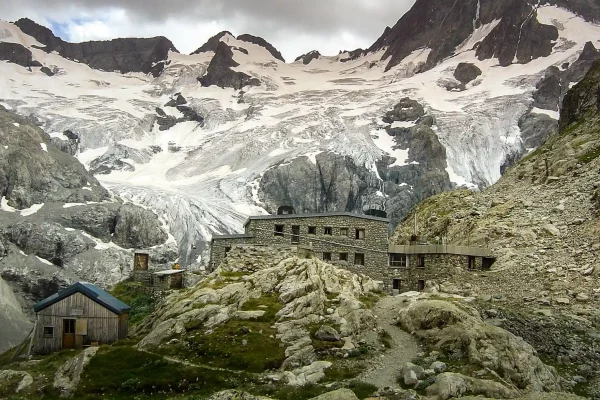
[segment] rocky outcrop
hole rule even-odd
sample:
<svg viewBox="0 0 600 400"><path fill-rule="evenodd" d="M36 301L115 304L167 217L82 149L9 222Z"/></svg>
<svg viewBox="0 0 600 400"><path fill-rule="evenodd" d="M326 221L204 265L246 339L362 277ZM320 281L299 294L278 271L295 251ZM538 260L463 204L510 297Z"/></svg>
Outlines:
<svg viewBox="0 0 600 400"><path fill-rule="evenodd" d="M522 390L533 391L556 391L560 389L559 379L555 369L546 365L538 358L535 350L521 338L500 328L490 325L483 321L476 311L458 306L450 302L432 300L416 301L400 313L399 319L402 327L447 356L456 359L464 358L471 365L494 371L505 381ZM440 386L446 386L440 383L438 392L446 392ZM464 382L460 385L471 386L469 382ZM488 392L478 392L472 394L486 394ZM451 382L453 376L448 375ZM455 386L449 383L449 387Z"/></svg>
<svg viewBox="0 0 600 400"><path fill-rule="evenodd" d="M301 61L305 65L311 64L310 63L310 62L321 57L321 55L317 50L313 50L296 58L294 62Z"/></svg>
<svg viewBox="0 0 600 400"><path fill-rule="evenodd" d="M108 193L98 182L94 177L89 174L77 159L50 146L50 137L38 127L25 119L5 110L0 105L0 196L5 196L10 206L20 209L29 207L34 204L56 201L75 203L90 201L101 201L108 198Z"/></svg>
<svg viewBox="0 0 600 400"><path fill-rule="evenodd" d="M54 35L51 30L27 18L22 18L14 23L25 33L33 37L39 42L46 45L41 49L49 53L55 51L63 57L71 60L75 60L87 64L92 68L107 71L118 71L122 73L135 72L142 72L157 77L162 73L169 51L178 51L166 37L116 39L108 41L94 41L79 43L69 43Z"/></svg>
<svg viewBox="0 0 600 400"><path fill-rule="evenodd" d="M33 60L31 51L20 44L4 42L0 42L0 60L6 61L17 64L21 66L25 67L42 66L39 62Z"/></svg>
<svg viewBox="0 0 600 400"><path fill-rule="evenodd" d="M14 386L9 389L13 389L13 393L19 393L25 391L32 385L34 381L32 376L28 373L23 371L5 370L0 370L0 385L4 387L9 386Z"/></svg>
<svg viewBox="0 0 600 400"><path fill-rule="evenodd" d="M341 337L349 337L373 325L373 314L361 305L359 297L379 290L377 283L367 277L336 268L317 259L307 259L289 258L277 263L256 261L256 271L239 278L248 262L247 247L234 247L228 255L228 261L182 298L178 295L167 298L155 313L139 327L138 333L146 334L137 347L157 351L177 333L180 342L168 344L187 348L196 336L210 333L223 324L230 324L236 321L263 321L268 329L275 329L273 336L285 348L284 359L277 363L286 372L280 376L292 385L302 385L316 382L324 377L323 370L331 366L331 362L319 361L312 343L310 327L318 322L338 327ZM248 308L244 305L265 301L265 295L277 301L269 300L269 305ZM278 249L264 248L277 259ZM236 267L236 260L240 260L241 270ZM333 297L340 300L331 301ZM241 329L247 334L251 332Z"/></svg>
<svg viewBox="0 0 600 400"><path fill-rule="evenodd" d="M432 49L424 68L429 69L453 53L477 28L496 20L501 20L490 34L475 46L478 58L482 60L495 57L499 59L500 65L505 66L514 62L525 63L537 58L549 55L558 37L557 27L540 24L536 17L537 1L508 0L497 2L482 0L469 0L458 3L451 0L436 1L430 0L420 0L391 28L386 28L382 35L365 53L386 49L382 59L389 60L386 69L394 67L415 50L426 48ZM584 0L573 2L565 0L553 0L553 4L569 9L591 21L600 19L600 5Z"/></svg>
<svg viewBox="0 0 600 400"><path fill-rule="evenodd" d="M230 47L223 42L219 42L215 50L215 54L208 67L206 74L198 79L201 84L206 87L214 85L224 88L229 87L238 90L246 86L260 86L260 80L242 72L234 71L230 68L240 66L237 62L233 60L233 53Z"/></svg>
<svg viewBox="0 0 600 400"><path fill-rule="evenodd" d="M148 210L136 206L128 205L123 205L119 210L116 217L116 222L114 226L114 232L113 241L120 246L126 248L149 248L164 243L168 238L166 232L162 229L161 224L156 214Z"/></svg>
<svg viewBox="0 0 600 400"><path fill-rule="evenodd" d="M471 63L466 63L462 62L464 63L459 63L454 72L453 75L458 81L460 81L463 87L470 82L474 80L482 74L482 71L475 65Z"/></svg>
<svg viewBox="0 0 600 400"><path fill-rule="evenodd" d="M140 149L136 149L117 143L111 143L103 155L93 160L89 166L89 172L94 175L101 174L109 174L113 171L134 171L135 167L131 163L140 164L145 164L149 162L155 154L163 150L157 146Z"/></svg>
<svg viewBox="0 0 600 400"><path fill-rule="evenodd" d="M191 53L192 55L207 52L216 52L217 48L221 42L221 40L225 35L229 35L233 37L233 35L228 31L223 31L213 36L204 44L195 51Z"/></svg>
<svg viewBox="0 0 600 400"><path fill-rule="evenodd" d="M83 252L95 246L94 242L78 233L66 231L63 227L57 224L43 222L39 223L23 221L2 229L9 240L16 245L23 251L28 254L33 254L59 267L63 266L78 254Z"/></svg>
<svg viewBox="0 0 600 400"><path fill-rule="evenodd" d="M358 397L351 390L347 389L340 389L325 393L311 399L309 400L358 400Z"/></svg>
<svg viewBox="0 0 600 400"><path fill-rule="evenodd" d="M565 130L572 124L583 119L589 115L600 110L600 61L596 61L585 78L574 87L573 90L569 91L563 100L561 112L561 117L559 125L561 131Z"/></svg>
<svg viewBox="0 0 600 400"><path fill-rule="evenodd" d="M278 60L285 62L285 60L280 52L271 44L264 39L260 37L255 36L248 34L242 34L237 37L237 39L243 41L247 42L252 43L265 48L272 56Z"/></svg>
<svg viewBox="0 0 600 400"><path fill-rule="evenodd" d="M426 114L423 107L418 101L405 97L396 104L390 112L389 110L382 119L384 123L390 124L397 121L400 122L415 121Z"/></svg>
<svg viewBox="0 0 600 400"><path fill-rule="evenodd" d="M53 387L59 391L61 398L68 398L72 396L80 382L81 375L86 367L97 352L99 348L97 347L89 347L78 355L70 359L58 368L54 376Z"/></svg>
<svg viewBox="0 0 600 400"><path fill-rule="evenodd" d="M427 395L434 396L439 400L446 400L452 398L459 398L464 395L481 395L492 398L509 399L515 398L519 395L519 391L508 388L500 383L489 380L485 380L468 377L457 373L444 373L437 376L435 383L427 388Z"/></svg>
<svg viewBox="0 0 600 400"><path fill-rule="evenodd" d="M558 121L545 114L527 113L519 120L519 126L524 149L536 149L545 143L547 139L557 132L558 128Z"/></svg>

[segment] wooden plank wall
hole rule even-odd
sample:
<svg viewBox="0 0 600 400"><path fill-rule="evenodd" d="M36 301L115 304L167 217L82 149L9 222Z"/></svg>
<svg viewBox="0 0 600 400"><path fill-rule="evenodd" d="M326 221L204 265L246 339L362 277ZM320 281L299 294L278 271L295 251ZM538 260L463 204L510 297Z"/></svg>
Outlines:
<svg viewBox="0 0 600 400"><path fill-rule="evenodd" d="M122 326L123 322L119 323L119 316L80 293L75 293L37 313L38 323L34 346L34 352L40 354L45 354L62 349L63 319L88 319L87 334L87 341L91 342L110 343L119 339L123 331L128 330ZM54 326L54 338L43 338L44 326ZM84 310L82 315L73 315L72 309ZM127 320L125 317L125 325Z"/></svg>

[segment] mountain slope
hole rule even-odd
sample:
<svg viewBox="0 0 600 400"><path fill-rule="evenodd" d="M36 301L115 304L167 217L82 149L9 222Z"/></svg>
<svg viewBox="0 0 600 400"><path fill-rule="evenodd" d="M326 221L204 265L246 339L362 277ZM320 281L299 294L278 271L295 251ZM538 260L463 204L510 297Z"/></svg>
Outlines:
<svg viewBox="0 0 600 400"><path fill-rule="evenodd" d="M585 374L578 391L596 399L600 391L600 377L588 371L597 371L599 361L595 350L598 345L597 331L600 318L597 307L600 291L597 277L600 272L600 121L600 61L597 61L584 79L567 93L561 110L560 129L545 144L511 168L497 183L482 192L456 191L435 196L418 205L404 223L400 224L392 239L392 243L405 243L414 230L415 212L419 234L432 240L443 237L447 243L490 247L498 258L491 270L480 274L448 270L444 282L440 282L444 288L496 303L482 305L503 326L532 344L544 357L574 376Z"/></svg>
<svg viewBox="0 0 600 400"><path fill-rule="evenodd" d="M557 125L558 107L569 86L582 77L598 54L600 27L590 22L596 10L595 3L575 2L568 4L535 6L535 12L528 14L522 58L507 66L499 49L506 41L505 35L493 33L521 19L524 6L516 7L510 2L466 2L457 10L470 23L451 35L425 24L422 31L411 30L408 21L437 20L457 12L450 4L419 0L399 25L409 46L396 51L394 34L365 53L342 53L334 57L318 56L285 65L266 41L222 32L190 56L171 51L159 77L132 72L125 74L101 71L43 50L45 38L27 35L17 25L2 23L0 41L21 45L39 64L56 73L50 77L35 65L31 72L15 63L0 63L3 80L0 103L23 114L35 116L50 134L71 130L81 138L78 159L98 173L97 178L119 196L156 211L170 227L178 243L182 265L207 262L207 246L212 234L239 232L247 215L274 211L281 204L291 204L299 211L362 211L368 208L385 208L394 222L401 220L415 203L458 185L483 188L499 180L501 173L529 150L541 144ZM534 38L542 31L553 31L538 44ZM397 55L393 65L384 56L390 51ZM489 57L479 57L483 48L494 49ZM481 75L464 74L468 70L481 71Z"/></svg>

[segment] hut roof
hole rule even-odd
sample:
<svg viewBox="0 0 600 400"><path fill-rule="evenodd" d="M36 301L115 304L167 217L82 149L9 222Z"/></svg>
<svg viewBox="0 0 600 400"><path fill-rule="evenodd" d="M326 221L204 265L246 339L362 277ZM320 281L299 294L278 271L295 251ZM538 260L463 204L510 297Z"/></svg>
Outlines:
<svg viewBox="0 0 600 400"><path fill-rule="evenodd" d="M76 293L80 293L113 312L119 315L128 312L131 307L124 303L95 285L87 282L78 282L45 299L33 305L34 312L38 312Z"/></svg>

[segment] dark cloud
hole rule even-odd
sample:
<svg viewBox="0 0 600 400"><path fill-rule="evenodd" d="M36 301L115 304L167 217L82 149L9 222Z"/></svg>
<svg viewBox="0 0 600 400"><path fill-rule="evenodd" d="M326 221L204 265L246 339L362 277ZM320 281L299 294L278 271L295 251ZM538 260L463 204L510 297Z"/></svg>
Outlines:
<svg viewBox="0 0 600 400"><path fill-rule="evenodd" d="M383 31L386 25L393 25L411 6L416 0L201 0L0 0L0 10L8 10L9 17L28 16L34 18L38 16L50 20L77 18L77 14L84 15L90 19L102 19L106 14L116 10L124 10L128 20L140 27L140 31L147 32L149 26L161 26L166 20L178 20L181 24L192 25L216 23L220 26L232 25L227 28L235 33L249 33L259 35L272 42L277 42L285 53L286 39L293 35L300 35L313 42L307 49L318 48L320 39L325 40L346 35L341 45L354 41L361 45L372 43ZM170 38L178 35L171 32L156 32ZM198 38L198 46L206 38ZM115 34L123 30L115 27Z"/></svg>

